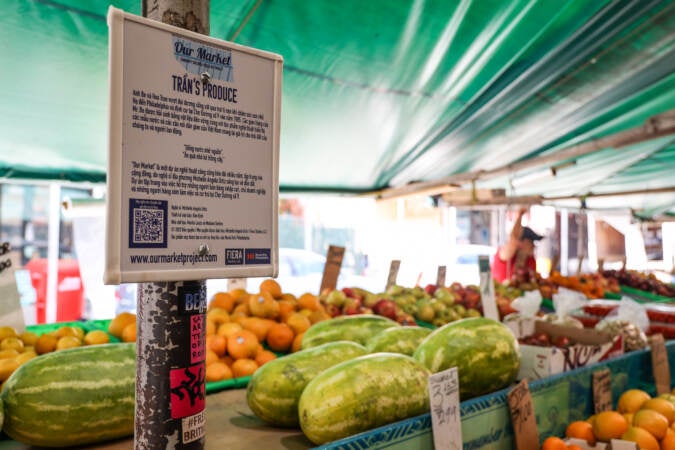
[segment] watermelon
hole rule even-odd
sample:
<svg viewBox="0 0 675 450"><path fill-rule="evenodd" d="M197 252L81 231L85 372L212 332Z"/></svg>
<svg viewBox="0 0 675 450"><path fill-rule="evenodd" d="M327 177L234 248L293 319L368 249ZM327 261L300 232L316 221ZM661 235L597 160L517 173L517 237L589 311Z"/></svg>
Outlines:
<svg viewBox="0 0 675 450"><path fill-rule="evenodd" d="M515 380L518 373L520 360L518 342L507 326L492 319L479 317L463 319L449 323L435 330L421 342L413 356L417 360L426 366L433 373L457 366L461 400L492 392L507 386Z"/></svg>
<svg viewBox="0 0 675 450"><path fill-rule="evenodd" d="M398 323L386 317L372 314L358 315L340 316L333 319L319 322L311 326L304 334L302 341L301 348L304 349L314 347L329 342L344 340L353 341L363 345L372 337L385 329L395 327L402 327Z"/></svg>
<svg viewBox="0 0 675 450"><path fill-rule="evenodd" d="M411 356L423 339L431 333L432 329L416 326L405 326L396 328L389 328L382 331L368 340L366 347L370 353L381 352L388 352L405 354Z"/></svg>
<svg viewBox="0 0 675 450"><path fill-rule="evenodd" d="M134 431L136 353L134 343L124 343L79 347L46 354L30 360L18 368L5 383L0 398L4 406L4 418L3 431L13 439L29 445L47 447L69 447L100 442L133 435Z"/></svg>
<svg viewBox="0 0 675 450"><path fill-rule="evenodd" d="M429 408L428 379L430 372L421 364L408 355L381 352L358 357L338 364L322 372L307 384L300 397L298 409L301 429L308 439L317 444L321 444L346 437L367 430L428 412Z"/></svg>
<svg viewBox="0 0 675 450"><path fill-rule="evenodd" d="M338 363L367 354L367 350L359 344L349 341L336 341L299 351L268 362L255 371L247 387L247 403L256 416L273 425L285 427L299 427L298 404L300 396L307 383L324 370Z"/></svg>

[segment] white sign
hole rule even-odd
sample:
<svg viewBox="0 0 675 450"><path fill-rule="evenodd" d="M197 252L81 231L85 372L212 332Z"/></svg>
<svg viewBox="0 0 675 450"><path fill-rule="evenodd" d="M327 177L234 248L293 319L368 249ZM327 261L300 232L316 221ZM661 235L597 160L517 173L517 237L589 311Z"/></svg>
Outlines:
<svg viewBox="0 0 675 450"><path fill-rule="evenodd" d="M499 314L496 303L494 283L492 277L490 268L489 257L482 254L479 258L480 282L481 303L482 303L484 317L499 321L500 321Z"/></svg>
<svg viewBox="0 0 675 450"><path fill-rule="evenodd" d="M241 46L126 13L111 7L108 16L110 35L110 119L105 282L111 284L126 282L171 281L256 276L276 276L278 265L278 167L282 64L281 56Z"/></svg>
<svg viewBox="0 0 675 450"><path fill-rule="evenodd" d="M429 384L430 404L432 424L432 431L435 449L461 450L463 446L461 427L461 418L459 394L459 384L457 366L434 374L429 377Z"/></svg>

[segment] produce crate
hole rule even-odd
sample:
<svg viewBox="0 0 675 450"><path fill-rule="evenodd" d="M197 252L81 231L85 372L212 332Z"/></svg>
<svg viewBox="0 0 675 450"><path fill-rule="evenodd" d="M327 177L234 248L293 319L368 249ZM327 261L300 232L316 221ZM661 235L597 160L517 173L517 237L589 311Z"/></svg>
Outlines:
<svg viewBox="0 0 675 450"><path fill-rule="evenodd" d="M614 407L622 391L633 388L643 389L652 395L656 395L651 363L651 353L647 350L636 351L602 362L546 378L530 382L529 386L535 410L540 440L552 435L563 436L567 425L574 420L584 420L593 413L592 373L600 369L610 368ZM460 404L463 448L475 450L515 450L513 430L511 425L507 400L508 388L490 394L465 401ZM406 450L412 448L420 450L434 450L430 414L425 414L316 447L318 449L347 449L351 450L378 449ZM675 366L675 341L666 343L670 367ZM671 374L671 385L674 380L675 370Z"/></svg>

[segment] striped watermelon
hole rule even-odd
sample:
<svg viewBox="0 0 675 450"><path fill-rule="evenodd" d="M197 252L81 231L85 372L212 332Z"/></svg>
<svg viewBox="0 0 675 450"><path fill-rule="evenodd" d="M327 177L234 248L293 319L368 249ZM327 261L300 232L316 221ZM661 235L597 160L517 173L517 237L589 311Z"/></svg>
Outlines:
<svg viewBox="0 0 675 450"><path fill-rule="evenodd" d="M430 374L426 368L410 356L391 353L373 353L340 363L322 372L306 385L299 400L299 411L300 425L304 434L314 443L321 444L348 436L380 426L429 412L428 378Z"/></svg>
<svg viewBox="0 0 675 450"><path fill-rule="evenodd" d="M457 366L460 388L460 396L462 400L481 395L506 387L514 381L518 373L520 360L518 342L507 326L497 321L481 317L463 319L449 323L437 329L424 339L412 356L434 373Z"/></svg>
<svg viewBox="0 0 675 450"><path fill-rule="evenodd" d="M311 348L329 342L344 340L353 341L363 345L372 337L385 329L395 327L402 327L398 323L386 317L372 314L365 314L363 315L357 315L339 316L333 319L319 322L311 326L304 334L301 345L302 349Z"/></svg>
<svg viewBox="0 0 675 450"><path fill-rule="evenodd" d="M424 338L430 334L432 330L427 328L416 326L404 326L396 328L389 328L382 331L368 340L366 347L370 353L381 352L388 352L405 354L411 356Z"/></svg>
<svg viewBox="0 0 675 450"><path fill-rule="evenodd" d="M324 370L338 363L366 354L367 350L359 344L349 341L336 341L299 351L268 362L255 371L247 387L247 401L250 408L259 418L273 425L287 427L298 427L298 402L301 394L306 385L316 376Z"/></svg>
<svg viewBox="0 0 675 450"><path fill-rule="evenodd" d="M30 360L18 368L6 382L0 396L3 403L5 416L3 431L13 439L26 444L45 447L68 447L99 442L132 435L134 431L136 353L134 343L124 343L79 347L46 354Z"/></svg>

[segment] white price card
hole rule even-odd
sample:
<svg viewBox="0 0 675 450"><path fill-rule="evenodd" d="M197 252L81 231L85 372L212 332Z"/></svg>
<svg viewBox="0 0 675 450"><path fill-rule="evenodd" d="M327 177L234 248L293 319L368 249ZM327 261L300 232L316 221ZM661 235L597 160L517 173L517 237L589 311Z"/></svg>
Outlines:
<svg viewBox="0 0 675 450"><path fill-rule="evenodd" d="M500 322L499 314L496 303L494 284L491 273L489 257L482 254L479 258L480 284L481 301L483 309L483 316Z"/></svg>
<svg viewBox="0 0 675 450"><path fill-rule="evenodd" d="M463 446L461 426L461 417L459 391L459 384L457 366L434 374L429 377L429 384L430 404L432 424L432 430L434 442L434 448L438 449L455 450L461 450Z"/></svg>
<svg viewBox="0 0 675 450"><path fill-rule="evenodd" d="M282 65L282 56L220 40L124 12L111 6L108 13L109 33L110 82L106 254L104 279L106 283L195 280L200 279L263 276L276 276L278 265L278 179Z"/></svg>

